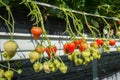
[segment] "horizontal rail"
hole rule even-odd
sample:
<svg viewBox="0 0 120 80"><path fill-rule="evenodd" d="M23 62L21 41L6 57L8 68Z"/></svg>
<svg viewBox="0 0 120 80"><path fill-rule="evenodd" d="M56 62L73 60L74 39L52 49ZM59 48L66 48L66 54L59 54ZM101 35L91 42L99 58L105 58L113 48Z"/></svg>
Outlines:
<svg viewBox="0 0 120 80"><path fill-rule="evenodd" d="M47 35L48 38L53 39L70 39L70 36L65 36L61 34L62 35ZM14 33L14 36L20 38L20 39L25 37L28 38L32 38L32 35L28 33ZM1 36L3 40L5 37L9 38L7 37L11 34L10 33L2 32L0 32L0 38ZM84 38L89 41L95 40L97 38L88 37ZM118 41L120 40L118 39L114 39ZM83 37L79 37L77 38L81 38ZM44 37L44 36L43 35L43 37Z"/></svg>
<svg viewBox="0 0 120 80"><path fill-rule="evenodd" d="M53 39L51 38L58 39L69 39L71 37L69 36L65 36L61 34L62 35L47 35L48 38ZM14 33L14 37L16 37L23 38L21 37L31 38L33 36L31 34L27 33ZM1 32L0 33L0 37L2 37L2 39L6 37L8 38L8 37L10 34L11 33ZM90 38L86 38L86 40L94 40L96 38L92 38L88 37ZM83 37L79 37L77 38L81 38ZM43 35L43 37L44 37L44 36Z"/></svg>
<svg viewBox="0 0 120 80"><path fill-rule="evenodd" d="M112 19L116 21L120 20L116 17L110 17L98 15L93 14L84 12L76 11L77 10L72 10L73 13L82 14L90 16L98 17L102 17L108 19ZM36 4L43 6L50 7L54 9L61 9L57 6L51 5L46 3L38 2L36 0ZM66 8L66 10L67 10L67 9Z"/></svg>

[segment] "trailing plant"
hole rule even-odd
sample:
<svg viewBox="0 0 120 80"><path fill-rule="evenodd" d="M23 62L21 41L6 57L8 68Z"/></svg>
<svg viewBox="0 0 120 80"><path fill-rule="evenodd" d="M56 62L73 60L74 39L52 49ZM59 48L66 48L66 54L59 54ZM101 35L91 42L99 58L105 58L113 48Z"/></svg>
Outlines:
<svg viewBox="0 0 120 80"><path fill-rule="evenodd" d="M1 54L6 60L8 64L8 66L3 66L5 65L0 64L0 66L7 69L4 74L5 75L5 79L6 78L9 80L11 80L14 74L14 72L18 72L16 73L21 74L22 72L22 70L21 69L17 70L14 69L10 67L10 63L9 62L11 59L12 58L15 56L16 52L16 51L18 47L17 43L14 41L14 25L15 21L14 20L13 15L9 6L1 0L0 1L0 3L4 6L6 7L7 15L7 16L5 19L4 17L0 15L0 17L5 23L9 31L10 35L10 39L4 43L4 52L5 53Z"/></svg>
<svg viewBox="0 0 120 80"><path fill-rule="evenodd" d="M64 0L51 1L51 2L47 0L46 1L42 0L22 0L21 4L26 6L29 11L27 16L31 17L31 20L33 23L30 31L33 37L33 40L38 43L33 50L31 50L28 56L29 56L30 61L33 65L33 68L35 72L39 72L43 70L46 73L56 72L58 70L62 72L62 73L66 73L68 68L68 67L63 61L60 56L61 55L57 55L58 47L54 44L52 44L52 43L48 36L47 32L45 28L43 14L41 8L37 3L36 1L40 1L57 5L60 5L56 8L60 10L55 11L57 10L53 8L51 12L51 8L45 9L47 8L42 6L43 11L44 9L48 10L49 15L55 14L58 17L65 19L66 23L66 28L63 34L68 32L70 40L63 44L63 51L66 56L67 54L67 56L69 60L74 62L76 66L81 65L87 65L87 64L95 59L100 59L103 51L110 53L110 46L112 47L116 47L117 50L120 51L120 47L116 45L116 40L114 38L112 33L109 33L113 30L111 30L111 26L109 22L113 22L112 21L108 21L105 16L102 16L101 10L107 12L105 15L107 15L109 12L111 17L111 14L114 14L113 10L111 6L107 4L103 5L103 3L93 0L90 1L86 0L82 0L77 4L77 3L73 0L69 1L68 0L62 1ZM10 67L10 65L9 61L15 56L18 46L18 45L14 40L14 30L15 26L14 25L15 23L14 18L12 12L10 8L4 1L0 0L0 5L4 6L6 9L7 13L7 17L4 17L0 15L0 17L5 23L8 28L10 35L10 40L4 43L4 50L3 57L7 60L8 66L3 66L5 65L0 64L0 66L9 69L4 72L4 70L0 70L2 74L1 74L3 77L3 73L8 80L11 80L14 74L14 72L21 74L22 70L16 70ZM99 21L102 21L104 24L104 28L107 29L107 36L102 36L98 28L100 28ZM116 34L120 39L120 27L119 29L120 22L116 23L113 18L113 21L115 28L117 32ZM89 34L91 35L90 37L84 35L85 25L90 32ZM79 14L74 13L75 11L71 9L74 9L82 11L80 16L78 16ZM94 38L89 44L86 39L91 37ZM89 2L93 2L90 5ZM47 57L43 54L47 54ZM85 13L85 12L89 12L90 13ZM94 18L94 17L98 17L99 18ZM82 4L79 6L78 4ZM106 1L103 2L107 3ZM94 14L97 14L97 16L95 15ZM89 14L92 13L94 13L93 14ZM70 5L73 4L75 5ZM90 6L93 5L95 6ZM93 17L88 17L91 16Z"/></svg>

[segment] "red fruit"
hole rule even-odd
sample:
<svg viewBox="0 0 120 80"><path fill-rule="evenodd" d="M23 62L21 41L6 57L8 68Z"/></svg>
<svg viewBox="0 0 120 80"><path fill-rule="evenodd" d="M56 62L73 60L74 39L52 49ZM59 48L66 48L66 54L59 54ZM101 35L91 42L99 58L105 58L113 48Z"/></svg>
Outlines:
<svg viewBox="0 0 120 80"><path fill-rule="evenodd" d="M91 42L90 45L90 47L98 48L98 46L96 42Z"/></svg>
<svg viewBox="0 0 120 80"><path fill-rule="evenodd" d="M51 58L55 56L57 49L57 47L55 46L47 46L45 50L49 58Z"/></svg>
<svg viewBox="0 0 120 80"><path fill-rule="evenodd" d="M99 39L96 40L98 47L99 45L99 47L103 45L104 41L103 43L103 40Z"/></svg>
<svg viewBox="0 0 120 80"><path fill-rule="evenodd" d="M67 49L70 54L72 54L73 53L75 48L75 44L73 43L68 43L67 45Z"/></svg>
<svg viewBox="0 0 120 80"><path fill-rule="evenodd" d="M82 43L86 43L86 40L83 38L82 37L79 41L80 45Z"/></svg>
<svg viewBox="0 0 120 80"><path fill-rule="evenodd" d="M118 24L120 24L120 20L118 20Z"/></svg>
<svg viewBox="0 0 120 80"><path fill-rule="evenodd" d="M69 53L67 49L67 43L63 45L63 49L65 54Z"/></svg>
<svg viewBox="0 0 120 80"><path fill-rule="evenodd" d="M53 53L56 53L57 51L57 47L55 46L53 46Z"/></svg>
<svg viewBox="0 0 120 80"><path fill-rule="evenodd" d="M116 40L114 39L110 39L109 41L109 45L114 46L116 42Z"/></svg>
<svg viewBox="0 0 120 80"><path fill-rule="evenodd" d="M32 27L31 32L32 33L35 40L37 40L42 33L42 29L39 27L34 27L36 26Z"/></svg>
<svg viewBox="0 0 120 80"><path fill-rule="evenodd" d="M85 43L81 43L79 47L80 52L81 52L85 51L88 47L89 46Z"/></svg>
<svg viewBox="0 0 120 80"><path fill-rule="evenodd" d="M79 48L80 41L79 40L75 40L73 42L75 45L76 50L78 48Z"/></svg>
<svg viewBox="0 0 120 80"><path fill-rule="evenodd" d="M44 53L45 49L46 48L42 45L39 45L34 49L40 54Z"/></svg>

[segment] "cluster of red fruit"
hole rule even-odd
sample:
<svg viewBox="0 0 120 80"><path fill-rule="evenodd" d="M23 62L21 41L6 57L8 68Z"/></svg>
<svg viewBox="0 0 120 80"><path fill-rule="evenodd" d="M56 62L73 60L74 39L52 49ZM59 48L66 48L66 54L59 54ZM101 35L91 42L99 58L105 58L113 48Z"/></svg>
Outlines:
<svg viewBox="0 0 120 80"><path fill-rule="evenodd" d="M45 50L49 58L51 58L55 56L57 49L57 47L55 45L51 46L47 46L46 48L41 44L37 45L37 46L34 51L31 52L31 54L34 53L36 53L36 55L44 53ZM31 30L31 32L35 40L38 40L39 37L43 32L42 28L40 27L33 26Z"/></svg>
<svg viewBox="0 0 120 80"><path fill-rule="evenodd" d="M76 65L82 64L86 64L94 59L100 59L101 57L101 52L99 48L103 48L104 50L108 50L106 49L110 46L108 45L113 46L114 46L116 42L116 40L114 39L110 39L109 41L101 39L96 39L96 41L94 41L89 44L88 45L87 41L83 38L79 39L76 39L71 42L65 43L63 46L64 53L67 54L69 59L75 62Z"/></svg>
<svg viewBox="0 0 120 80"><path fill-rule="evenodd" d="M68 43L65 43L63 49L64 49L64 53L67 54L72 54L76 48L77 49L78 49L82 52L88 48L88 46L85 39L81 38L82 39L77 39L72 42Z"/></svg>
<svg viewBox="0 0 120 80"><path fill-rule="evenodd" d="M49 58L51 58L55 57L56 51L57 51L57 47L55 45L49 46L48 46L45 48L46 47L40 44L38 44L35 49L36 50L31 51L29 55L30 61L33 62L39 59L44 52L46 52Z"/></svg>
<svg viewBox="0 0 120 80"><path fill-rule="evenodd" d="M42 45L40 44L36 46L35 50L30 52L29 57L31 62L33 63L34 61L33 69L34 67L35 72L40 72L38 71L44 70L45 73L56 72L58 70L59 70L63 73L66 73L67 71L67 67L61 59L60 56L58 59L57 56L55 56L57 49L57 47L55 45L51 46L47 46L46 48ZM48 56L49 59L48 59L43 62L42 62L38 60L43 58L41 56L44 52L46 52Z"/></svg>
<svg viewBox="0 0 120 80"><path fill-rule="evenodd" d="M58 71L56 70L60 70L62 73L66 73L67 71L67 67L62 60L58 60L62 58L59 57L59 59L57 59L56 55L57 49L58 48L54 45L50 45L46 47L41 44L38 44L35 49L36 50L31 51L29 55L30 60L32 63L35 62L33 66L33 67L35 71L36 72L40 72L38 71L44 70L44 72L48 73ZM42 33L43 32L41 28L39 27L34 26L33 28L32 26L31 32L35 40L38 40L39 37ZM36 61L38 60L42 57L40 56L45 52L46 52L48 56L49 59L50 57L50 60L48 60L43 63L39 62L41 61Z"/></svg>
<svg viewBox="0 0 120 80"><path fill-rule="evenodd" d="M72 54L73 53L75 49L79 49L80 52L82 52L86 50L87 48L88 50L88 44L84 38L80 38L82 39L77 39L70 43L65 43L64 46L64 53L67 54ZM90 43L90 47L91 47L95 46L99 48L104 44L104 40L100 39L98 39L95 41ZM110 46L114 46L116 42L116 40L114 39L110 39L108 42Z"/></svg>

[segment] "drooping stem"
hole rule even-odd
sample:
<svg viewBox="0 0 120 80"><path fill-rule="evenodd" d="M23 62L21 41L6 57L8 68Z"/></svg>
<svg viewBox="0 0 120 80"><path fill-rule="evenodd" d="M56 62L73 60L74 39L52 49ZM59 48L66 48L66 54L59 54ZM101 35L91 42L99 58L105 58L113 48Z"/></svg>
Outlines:
<svg viewBox="0 0 120 80"><path fill-rule="evenodd" d="M10 35L12 35L11 32L12 34L10 27L10 25L9 21L8 21L4 18L1 16L0 17L3 21L4 19L4 23L5 22L10 33Z"/></svg>
<svg viewBox="0 0 120 80"><path fill-rule="evenodd" d="M58 59L63 63L64 63L62 59L60 58L62 57L57 56Z"/></svg>
<svg viewBox="0 0 120 80"><path fill-rule="evenodd" d="M81 23L77 18L72 12L70 9L65 9L65 8L61 6L60 9L60 10L64 12L65 16L66 24L66 32L68 32L71 38L71 39L75 39L76 37L76 36L71 27L71 25L69 19L69 18L72 19L73 24L75 31L76 29L77 34L78 34L83 37L82 33L80 32L83 27L79 25L81 25Z"/></svg>
<svg viewBox="0 0 120 80"><path fill-rule="evenodd" d="M75 35L73 31L72 30L69 19L68 16L69 18L69 13L62 7L61 9L64 13L66 17L65 16L66 24L66 30L69 34L71 38L71 39L76 37L75 36Z"/></svg>
<svg viewBox="0 0 120 80"><path fill-rule="evenodd" d="M111 27L107 21L105 20L106 19L101 16L102 20L106 23L108 31L107 36L109 36L110 31L110 27Z"/></svg>
<svg viewBox="0 0 120 80"><path fill-rule="evenodd" d="M10 70L10 64L8 60L7 59L8 66L8 70Z"/></svg>
<svg viewBox="0 0 120 80"><path fill-rule="evenodd" d="M1 64L0 65L1 67L13 70L13 71L17 72L18 71L12 68L8 68L8 67Z"/></svg>
<svg viewBox="0 0 120 80"><path fill-rule="evenodd" d="M35 21L33 25L37 25L37 28L39 26L39 22L41 24L41 28L42 28L42 33L46 39L48 43L48 45L51 45L51 43L48 37L47 37L47 33L44 26L44 27L43 18L40 10L37 4L35 3L35 1L32 0L29 0L29 1L25 0L21 4L23 3L23 4L25 4L26 6L28 6L29 9L30 9L30 13L28 14L28 17L30 15L32 16L32 18L34 18ZM43 37L43 36L42 37ZM42 39L43 39L43 38Z"/></svg>
<svg viewBox="0 0 120 80"><path fill-rule="evenodd" d="M93 27L90 27L93 29L98 32L99 37L101 38L101 36L100 32L97 28Z"/></svg>
<svg viewBox="0 0 120 80"><path fill-rule="evenodd" d="M83 14L86 24L89 29L94 37L95 39L96 37L95 32L93 31L90 25L89 25L85 14Z"/></svg>
<svg viewBox="0 0 120 80"><path fill-rule="evenodd" d="M41 16L40 17L41 26L43 31L43 36L44 34L47 40L49 46L50 44L51 46L51 43L48 37L47 38L47 33L44 26L43 19L42 15L40 10L38 10Z"/></svg>
<svg viewBox="0 0 120 80"><path fill-rule="evenodd" d="M9 32L10 32L11 40L13 40L14 34L14 22L15 24L14 20L10 7L7 5L1 0L0 1L0 3L5 6L7 11L8 11L8 19L6 19L1 16L0 17L3 21L4 20L7 25Z"/></svg>
<svg viewBox="0 0 120 80"><path fill-rule="evenodd" d="M73 20L73 24L76 31L79 35L83 37L83 34L81 33L81 29L84 27L79 25L82 25L80 18L78 21L78 19L71 11L70 16Z"/></svg>

